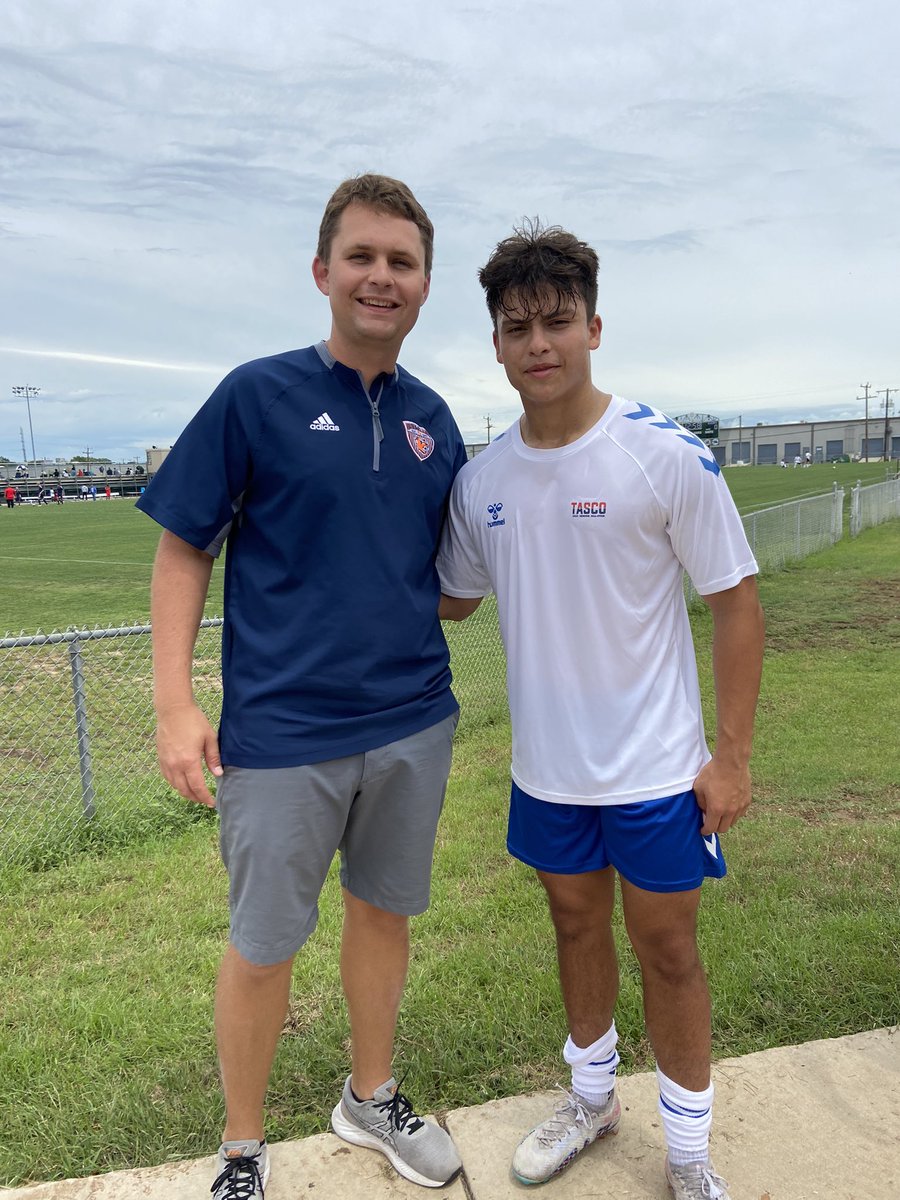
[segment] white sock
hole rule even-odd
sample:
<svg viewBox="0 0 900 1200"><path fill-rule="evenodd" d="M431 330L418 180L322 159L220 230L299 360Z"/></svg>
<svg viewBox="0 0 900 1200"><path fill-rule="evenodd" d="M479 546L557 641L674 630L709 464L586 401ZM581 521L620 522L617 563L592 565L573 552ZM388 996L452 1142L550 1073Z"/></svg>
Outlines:
<svg viewBox="0 0 900 1200"><path fill-rule="evenodd" d="M595 1107L602 1107L615 1085L616 1069L620 1060L616 1050L617 1034L614 1022L607 1033L587 1048L579 1048L569 1036L563 1051L563 1057L572 1068L572 1090Z"/></svg>
<svg viewBox="0 0 900 1200"><path fill-rule="evenodd" d="M712 1083L702 1092L689 1091L668 1078L657 1066L656 1072L660 1091L659 1108L667 1145L669 1161L674 1165L709 1161L709 1138L712 1120L712 1106L714 1090Z"/></svg>

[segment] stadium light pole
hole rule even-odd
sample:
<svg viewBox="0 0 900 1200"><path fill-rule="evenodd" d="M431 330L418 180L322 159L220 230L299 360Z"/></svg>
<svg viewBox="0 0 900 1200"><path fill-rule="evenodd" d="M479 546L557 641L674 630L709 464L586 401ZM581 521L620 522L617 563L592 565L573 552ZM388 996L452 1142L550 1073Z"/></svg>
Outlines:
<svg viewBox="0 0 900 1200"><path fill-rule="evenodd" d="M41 389L30 385L12 386L12 393L19 396L25 396L27 409L32 452L32 465L36 466L36 458L30 404L30 398L40 394Z"/></svg>

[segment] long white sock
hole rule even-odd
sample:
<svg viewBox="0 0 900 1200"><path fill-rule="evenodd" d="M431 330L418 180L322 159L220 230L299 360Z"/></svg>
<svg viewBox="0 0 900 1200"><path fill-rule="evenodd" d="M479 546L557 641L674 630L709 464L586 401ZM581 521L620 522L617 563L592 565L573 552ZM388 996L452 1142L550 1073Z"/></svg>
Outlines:
<svg viewBox="0 0 900 1200"><path fill-rule="evenodd" d="M587 1048L580 1048L568 1037L563 1052L564 1059L572 1068L572 1090L595 1107L601 1107L615 1085L616 1069L620 1060L616 1048L618 1037L614 1022L607 1033Z"/></svg>
<svg viewBox="0 0 900 1200"><path fill-rule="evenodd" d="M709 1138L712 1120L712 1106L714 1091L712 1083L702 1092L689 1091L668 1078L657 1066L656 1072L660 1091L659 1110L667 1144L669 1160L674 1166L694 1162L707 1162L709 1158Z"/></svg>

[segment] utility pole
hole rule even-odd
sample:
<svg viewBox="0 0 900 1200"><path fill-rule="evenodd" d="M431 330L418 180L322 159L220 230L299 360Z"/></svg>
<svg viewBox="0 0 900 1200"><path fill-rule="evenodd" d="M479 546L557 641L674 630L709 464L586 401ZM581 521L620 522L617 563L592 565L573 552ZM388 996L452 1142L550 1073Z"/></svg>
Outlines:
<svg viewBox="0 0 900 1200"><path fill-rule="evenodd" d="M22 462L23 464L27 462L27 454L25 445L23 428L20 425L20 441L22 453Z"/></svg>
<svg viewBox="0 0 900 1200"><path fill-rule="evenodd" d="M890 425L890 416L894 401L891 400L891 393L896 393L898 389L886 388L875 393L879 395L884 395L885 400L879 405L885 409L884 426L883 457L884 462L887 463L891 457L889 442L889 437L891 432Z"/></svg>
<svg viewBox="0 0 900 1200"><path fill-rule="evenodd" d="M868 464L869 436L869 392L872 385L869 383L859 385L864 389L865 409L865 453L864 458ZM857 397L858 400L864 397Z"/></svg>
<svg viewBox="0 0 900 1200"><path fill-rule="evenodd" d="M486 422L487 432L487 441L489 445L491 442L491 434L492 424L491 417L488 413L484 418Z"/></svg>

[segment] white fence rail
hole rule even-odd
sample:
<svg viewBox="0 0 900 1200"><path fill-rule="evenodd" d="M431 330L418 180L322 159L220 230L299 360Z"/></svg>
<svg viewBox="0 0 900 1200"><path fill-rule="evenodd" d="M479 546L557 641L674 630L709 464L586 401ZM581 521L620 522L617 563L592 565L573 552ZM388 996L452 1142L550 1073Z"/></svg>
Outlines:
<svg viewBox="0 0 900 1200"><path fill-rule="evenodd" d="M900 477L885 482L864 487L859 483L851 489L850 506L850 535L855 538L863 529L900 517Z"/></svg>
<svg viewBox="0 0 900 1200"><path fill-rule="evenodd" d="M788 564L827 548L843 536L843 518L844 490L836 485L831 493L790 502L767 508L745 515L742 519L747 538L762 572L780 571ZM697 594L690 580L686 580L686 593L689 603L696 599Z"/></svg>

